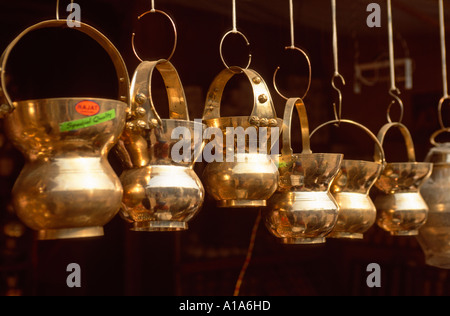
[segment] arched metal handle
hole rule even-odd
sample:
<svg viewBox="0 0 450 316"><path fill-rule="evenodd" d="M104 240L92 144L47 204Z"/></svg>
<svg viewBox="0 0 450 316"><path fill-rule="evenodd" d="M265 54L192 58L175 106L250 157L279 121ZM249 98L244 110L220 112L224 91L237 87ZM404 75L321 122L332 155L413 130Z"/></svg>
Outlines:
<svg viewBox="0 0 450 316"><path fill-rule="evenodd" d="M254 98L254 103L252 112L249 119L251 124L257 126L270 126L274 127L278 126L276 112L270 92L264 80L256 71L249 69L245 69L238 67L231 67L230 69L226 68L215 78L210 87L208 93L203 116L203 120L215 119L221 117L220 112L222 98L225 87L231 78L237 74L244 74L249 81L252 87Z"/></svg>
<svg viewBox="0 0 450 316"><path fill-rule="evenodd" d="M376 147L375 156L375 161L379 163L384 165L385 163L385 157L384 150L382 144L372 131L371 131L365 126L357 122L351 120L341 119L339 120L333 120L325 123L316 128L311 134L310 137L311 138L321 129L327 126L332 125L337 125L343 123L352 125L357 127L365 132L374 142Z"/></svg>
<svg viewBox="0 0 450 316"><path fill-rule="evenodd" d="M291 130L293 111L295 107L298 113L301 127L302 143L303 151L302 149L302 154L311 154L310 143L309 126L306 108L304 103L301 98L292 98L287 101L285 109L282 133L282 155L284 156L293 155L293 151L291 143Z"/></svg>
<svg viewBox="0 0 450 316"><path fill-rule="evenodd" d="M91 26L87 24L80 22L80 26L72 29L82 32L90 37L103 47L110 57L115 67L119 83L119 100L129 104L130 100L129 90L130 82L126 65L121 55L117 49L108 38L99 31ZM67 20L48 20L36 24L26 29L10 43L4 52L0 60L0 78L1 76L0 100L5 103L10 107L10 111L14 110L12 100L6 89L6 67L8 59L12 51L19 41L30 32L40 29L49 28L68 28Z"/></svg>
<svg viewBox="0 0 450 316"><path fill-rule="evenodd" d="M407 151L408 158L408 162L416 162L416 158L414 144L411 134L407 127L401 123L397 122L393 122L395 123L389 123L384 125L380 130L378 134L378 139L382 145L384 144L384 140L387 133L391 128L398 128L402 134L405 141L405 143ZM375 159L376 159L381 155L379 150L376 150L375 155Z"/></svg>
<svg viewBox="0 0 450 316"><path fill-rule="evenodd" d="M134 74L131 86L131 90L133 109L133 114L139 117L140 121L145 122L146 126L139 126L143 128L153 128L161 125L161 119L156 110L154 104L152 97L152 88L151 83L154 70L156 69L161 75L165 85L168 98L170 119L185 120L189 120L189 114L184 90L178 73L172 63L163 59L156 61L144 61L138 66Z"/></svg>

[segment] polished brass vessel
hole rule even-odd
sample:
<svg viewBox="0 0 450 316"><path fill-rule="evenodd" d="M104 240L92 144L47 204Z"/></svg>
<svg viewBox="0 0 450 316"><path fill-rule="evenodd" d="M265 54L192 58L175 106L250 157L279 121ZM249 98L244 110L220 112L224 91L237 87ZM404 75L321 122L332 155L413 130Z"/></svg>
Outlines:
<svg viewBox="0 0 450 316"><path fill-rule="evenodd" d="M277 117L271 96L268 87L259 74L253 70L234 67L224 69L214 80L208 92L203 118L204 123L211 129L216 129L219 135L225 135L219 144L217 139L213 140L217 143L215 156L219 158L209 162L203 173L203 180L206 190L217 202L219 207L234 208L241 208L266 206L266 202L276 190L279 176L278 170L270 155L272 141L272 137L278 139L282 122ZM220 109L223 92L228 81L237 74L244 74L250 82L253 90L254 98L253 110L251 116L233 117L221 117ZM247 131L257 136L259 140L244 136ZM234 131L242 132L234 138ZM264 128L267 133L261 133Z"/></svg>
<svg viewBox="0 0 450 316"><path fill-rule="evenodd" d="M406 126L399 122L395 123L389 123L383 126L378 135L381 144L383 144L386 133L392 128L398 128L405 139L409 162L386 163L384 171L375 185L380 191L375 200L375 204L378 211L378 217L377 222L378 226L396 236L414 236L418 234L418 230L427 222L429 208L427 204L420 193L420 189L424 182L430 177L433 167L432 163L422 163L416 162L414 146L412 138L410 133Z"/></svg>
<svg viewBox="0 0 450 316"><path fill-rule="evenodd" d="M417 238L424 253L427 264L439 268L450 269L450 197L449 193L450 187L450 143L437 143L435 139L437 136L445 132L450 132L450 129L446 128L432 135L431 142L434 146L428 154L425 161L433 163L433 171L430 178L424 184L421 189L421 193L429 207L428 219L425 225L420 228Z"/></svg>
<svg viewBox="0 0 450 316"><path fill-rule="evenodd" d="M312 153L310 148L309 129L306 109L302 99L290 98L286 104L282 135L282 151L278 158L280 177L278 191L269 199L265 219L266 226L272 234L286 244L314 244L326 242L325 237L332 231L338 218L339 206L330 192L330 187L332 182L338 174L343 158L343 154L332 154ZM294 154L291 145L291 123L294 107L298 111L300 119L303 144L303 150L301 154Z"/></svg>
<svg viewBox="0 0 450 316"><path fill-rule="evenodd" d="M16 182L12 192L14 208L19 219L32 229L38 231L38 238L42 240L91 237L103 236L103 228L119 211L122 198L122 185L108 161L107 155L119 138L124 128L129 98L129 80L126 66L120 54L109 40L97 30L83 22L75 30L80 31L94 39L107 51L115 66L119 81L119 101L94 98L67 98L32 100L13 102L7 92L5 79L7 60L16 44L26 35L32 31L45 28L67 28L67 20L49 20L37 24L23 31L7 48L1 57L1 88L0 93L4 108L10 109L5 119L5 130L12 143L26 156L26 164Z"/></svg>
<svg viewBox="0 0 450 316"><path fill-rule="evenodd" d="M200 210L204 201L205 194L203 186L199 178L193 169L196 160L200 157L204 145L203 138L204 125L200 122L190 122L184 91L178 73L172 64L166 60L152 61L143 61L135 71L131 86L132 100L132 110L129 115L126 128L117 148L125 169L120 178L124 188L123 205L121 213L126 220L133 224L132 231L180 231L188 229L188 223ZM161 119L156 110L152 99L151 86L152 75L155 69L160 73L164 81L168 96L170 119Z"/></svg>
<svg viewBox="0 0 450 316"><path fill-rule="evenodd" d="M380 176L383 169L385 161L383 148L375 135L366 127L354 121L341 119L342 120L334 120L323 124L311 133L311 137L320 129L329 125L346 124L354 126L365 132L375 143L380 153L375 161L354 160L344 159L338 176L336 177L331 186L331 191L340 208L337 223L327 238L364 239L364 234L376 223L377 211L375 206L369 195L371 189Z"/></svg>

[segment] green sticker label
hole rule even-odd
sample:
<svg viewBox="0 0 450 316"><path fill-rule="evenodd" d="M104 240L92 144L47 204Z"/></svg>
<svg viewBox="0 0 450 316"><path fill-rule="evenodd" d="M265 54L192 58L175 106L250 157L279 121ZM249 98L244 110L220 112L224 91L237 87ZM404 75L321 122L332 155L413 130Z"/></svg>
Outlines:
<svg viewBox="0 0 450 316"><path fill-rule="evenodd" d="M114 109L107 112L99 114L93 116L78 120L66 122L60 124L60 132L65 132L77 130L97 125L105 122L110 121L116 118L116 114Z"/></svg>

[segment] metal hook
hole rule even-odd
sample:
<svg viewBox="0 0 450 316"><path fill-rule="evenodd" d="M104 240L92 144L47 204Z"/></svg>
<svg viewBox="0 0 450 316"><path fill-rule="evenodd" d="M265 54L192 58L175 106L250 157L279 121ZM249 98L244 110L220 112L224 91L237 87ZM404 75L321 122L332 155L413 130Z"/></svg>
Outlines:
<svg viewBox="0 0 450 316"><path fill-rule="evenodd" d="M390 90L389 93L394 99L390 104L387 111L387 119L389 123L401 123L403 119L404 113L404 106L402 101L400 97L399 96L401 93L399 89L395 88ZM391 118L390 112L392 107L397 102L400 108L400 117L398 121L396 122L394 122Z"/></svg>
<svg viewBox="0 0 450 316"><path fill-rule="evenodd" d="M308 55L305 51L301 49L296 47L289 46L284 48L286 49L284 50L289 50L289 49L298 51L302 53L306 59L308 64L309 74L308 79L308 83L307 88L305 93L301 99L304 99L307 95L310 89L312 81L312 70L311 63L310 59ZM283 95L278 88L278 87L276 83L276 78L277 74L281 67L277 67L274 74L273 78L273 82L274 88L276 91L283 99L288 100L289 98Z"/></svg>
<svg viewBox="0 0 450 316"><path fill-rule="evenodd" d="M168 18L173 28L174 32L174 45L172 50L168 58L165 60L170 61L174 54L176 50L177 45L178 37L177 29L174 21L168 14L163 11L154 9L154 1L152 1L152 8L151 10L146 12L139 16L138 15L138 20L139 20L145 16L145 15L153 13L159 13L163 15ZM135 55L140 62L143 62L143 58L142 60L137 52L135 44L135 38L136 34L134 31L132 34L132 48Z"/></svg>
<svg viewBox="0 0 450 316"><path fill-rule="evenodd" d="M57 0L56 9L56 20L60 20L59 13L59 6L60 2L61 1ZM74 0L71 0L71 5L75 4L74 3Z"/></svg>
<svg viewBox="0 0 450 316"><path fill-rule="evenodd" d="M247 48L248 47L250 47L250 43L246 36L242 33L243 32L238 31L237 24L236 4L236 0L232 0L232 30L227 32L222 38L220 43L219 50L220 57L223 63L226 68L233 72L235 72L234 67L230 67L226 62L223 53L223 45L226 38L227 37L232 34L236 34L240 36L245 40ZM248 63L244 69L248 69L250 67L252 60L252 55L253 54L249 53L249 59Z"/></svg>
<svg viewBox="0 0 450 316"><path fill-rule="evenodd" d="M339 73L335 73L332 79L332 86L334 90L338 93L338 98L339 104L337 107L336 103L333 103L333 107L335 118L335 120L339 123L335 124L339 126L342 118L342 109L343 97L342 92L336 85L335 81L336 79L340 79L342 84L345 86L346 84L344 77L340 74Z"/></svg>

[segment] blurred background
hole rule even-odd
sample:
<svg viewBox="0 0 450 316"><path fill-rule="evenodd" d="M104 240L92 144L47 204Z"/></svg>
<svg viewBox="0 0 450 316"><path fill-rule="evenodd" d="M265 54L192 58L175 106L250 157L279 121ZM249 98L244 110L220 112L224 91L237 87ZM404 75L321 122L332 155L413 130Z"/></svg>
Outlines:
<svg viewBox="0 0 450 316"><path fill-rule="evenodd" d="M105 227L105 238L38 242L33 233L18 221L10 204L10 192L24 162L21 156L1 133L0 141L0 295L145 295L232 296L247 250L258 210L219 209L208 196L201 212L191 223L188 231L180 233L136 233L118 216ZM326 295L450 295L450 276L448 271L426 266L423 253L414 237L393 237L374 225L361 242L329 239L326 244L313 246L282 246L272 237L261 223L257 233L254 254L241 288L241 295L273 296ZM12 52L8 65L8 87L13 100L21 100L68 96L117 97L117 82L113 66L101 48L83 34L70 30L49 30L36 31L26 36ZM346 80L346 86L341 86L343 95L343 118L355 120L376 133L386 122L386 111L391 99L389 92L387 13L385 1L339 0L337 6L340 72ZM436 0L393 0L393 10L397 82L405 108L404 124L409 128L414 138L418 161L423 161L430 147L429 137L439 128L437 106L442 93L441 61L439 35L438 4ZM201 118L209 84L224 67L219 56L219 45L223 35L232 28L231 0L155 0L156 8L169 14L176 23L178 44L172 60L182 80L192 118ZM255 0L238 0L237 5L237 26L249 39L252 58L251 68L259 72L271 89L278 115L282 118L285 102L273 89L272 76L277 66L281 67L278 84L285 95L300 96L306 88L307 66L302 55L283 50L290 45L289 20L289 1ZM151 8L151 0L79 0L82 21L96 27L111 40L122 54L131 76L139 63L131 48L131 34L136 31L136 48L144 60L167 58L173 47L174 33L168 20L161 15L148 15L138 22L137 17ZM331 4L329 0L295 0L295 44L308 52L311 59L313 78L311 90L306 99L311 130L334 117L332 104L338 99L330 84L333 72ZM4 49L21 31L35 23L55 17L56 0L0 0L0 50ZM342 152L350 159L373 160L374 146L368 136L343 124L339 129L331 127L322 130L312 140L313 152ZM253 97L249 83L237 76L228 84L222 105L222 116L250 115ZM246 65L249 51L241 37L229 36L224 44L224 55L230 65ZM406 151L401 134L393 130L384 142L388 162L405 161ZM162 80L156 73L153 82L154 98L161 116L167 116L167 100ZM371 289L366 286L366 268L371 262L381 265L382 287ZM66 266L77 262L82 268L82 288L68 289ZM368 3L380 3L382 28L370 28L366 25ZM301 151L299 123L294 121L293 134L296 151ZM122 168L112 153L109 160L119 175ZM64 10L70 1L62 1L60 16L66 17ZM201 162L195 168L200 176L204 166ZM361 70L363 64L373 65L366 71ZM446 19L450 18L450 7L446 8ZM444 108L444 117L448 117L448 110Z"/></svg>

